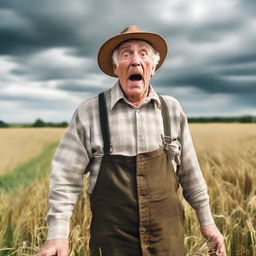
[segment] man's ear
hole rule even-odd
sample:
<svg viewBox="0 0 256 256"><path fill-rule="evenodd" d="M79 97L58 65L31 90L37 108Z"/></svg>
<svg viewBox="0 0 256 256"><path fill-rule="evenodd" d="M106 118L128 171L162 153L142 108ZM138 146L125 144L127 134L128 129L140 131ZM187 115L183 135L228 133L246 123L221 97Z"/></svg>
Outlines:
<svg viewBox="0 0 256 256"><path fill-rule="evenodd" d="M115 64L113 64L113 70L115 75L119 75L117 73L117 65Z"/></svg>
<svg viewBox="0 0 256 256"><path fill-rule="evenodd" d="M151 72L151 76L152 78L155 73L155 67L153 67Z"/></svg>

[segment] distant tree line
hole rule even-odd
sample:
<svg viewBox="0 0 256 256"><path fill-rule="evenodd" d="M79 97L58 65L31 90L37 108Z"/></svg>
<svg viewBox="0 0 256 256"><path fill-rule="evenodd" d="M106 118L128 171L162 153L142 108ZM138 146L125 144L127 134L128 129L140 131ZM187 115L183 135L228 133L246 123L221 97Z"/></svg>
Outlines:
<svg viewBox="0 0 256 256"><path fill-rule="evenodd" d="M188 122L191 123L209 123L213 122L222 123L236 123L234 122L241 123L256 123L256 116L242 116L240 117L192 117L188 118ZM37 119L34 123L30 124L10 124L3 122L5 121L0 120L0 128L15 127L66 127L68 126L68 122L62 121L64 122L57 123L49 122L45 122L41 119Z"/></svg>
<svg viewBox="0 0 256 256"><path fill-rule="evenodd" d="M1 120L0 121L0 128L5 128L9 126L8 124Z"/></svg>
<svg viewBox="0 0 256 256"><path fill-rule="evenodd" d="M188 118L188 122L191 123L207 123L211 122L230 123L236 122L241 123L256 123L256 116L242 116L238 117L192 117Z"/></svg>
<svg viewBox="0 0 256 256"><path fill-rule="evenodd" d="M59 123L45 122L41 119L37 119L32 125L32 127L66 127L68 126L68 122L66 122L64 121Z"/></svg>
<svg viewBox="0 0 256 256"><path fill-rule="evenodd" d="M62 121L64 122L57 123L49 122L45 122L41 119L37 119L34 123L30 124L26 123L27 124L13 124L5 123L4 121L0 120L0 128L15 127L66 127L68 126L68 122Z"/></svg>

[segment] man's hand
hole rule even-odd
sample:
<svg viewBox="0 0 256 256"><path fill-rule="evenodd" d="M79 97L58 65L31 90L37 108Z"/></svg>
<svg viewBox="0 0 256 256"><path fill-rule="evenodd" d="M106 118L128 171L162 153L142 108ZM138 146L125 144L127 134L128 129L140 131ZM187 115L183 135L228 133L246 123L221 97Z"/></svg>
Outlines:
<svg viewBox="0 0 256 256"><path fill-rule="evenodd" d="M224 256L225 254L225 250L224 239L222 235L215 224L211 224L213 225L202 226L201 229L201 231L202 235L212 243L215 251L213 254L210 255L215 256Z"/></svg>
<svg viewBox="0 0 256 256"><path fill-rule="evenodd" d="M46 241L39 252L36 256L68 256L69 246L69 244L68 239L53 239L55 240L50 240Z"/></svg>

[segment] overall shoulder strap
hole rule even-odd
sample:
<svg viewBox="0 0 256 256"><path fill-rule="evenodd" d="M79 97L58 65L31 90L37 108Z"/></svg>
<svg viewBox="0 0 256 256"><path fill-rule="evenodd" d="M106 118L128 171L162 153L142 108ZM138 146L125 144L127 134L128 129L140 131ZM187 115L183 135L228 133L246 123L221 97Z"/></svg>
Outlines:
<svg viewBox="0 0 256 256"><path fill-rule="evenodd" d="M165 136L169 136L170 137L171 135L170 124L169 111L166 103L162 96L158 94L161 104L161 110L163 119L164 133Z"/></svg>
<svg viewBox="0 0 256 256"><path fill-rule="evenodd" d="M106 102L104 94L104 92L103 92L98 95L99 103L99 112L101 129L104 145L104 154L109 154L111 150L110 142L110 138L109 127L107 109Z"/></svg>

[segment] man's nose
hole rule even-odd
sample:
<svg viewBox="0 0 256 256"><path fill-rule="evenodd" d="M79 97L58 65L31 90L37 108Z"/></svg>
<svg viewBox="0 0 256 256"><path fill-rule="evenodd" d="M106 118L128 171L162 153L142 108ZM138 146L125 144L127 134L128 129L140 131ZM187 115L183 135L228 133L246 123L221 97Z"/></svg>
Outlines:
<svg viewBox="0 0 256 256"><path fill-rule="evenodd" d="M139 55L135 53L135 54L132 55L131 64L131 66L135 66L134 67L142 65L140 63L140 59Z"/></svg>

